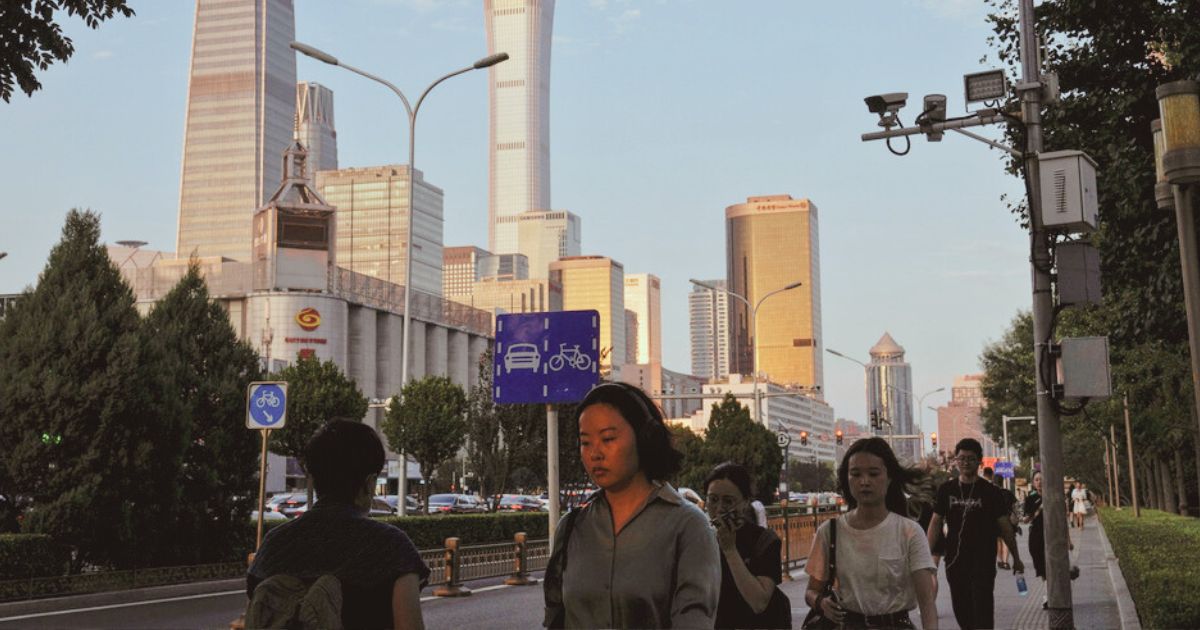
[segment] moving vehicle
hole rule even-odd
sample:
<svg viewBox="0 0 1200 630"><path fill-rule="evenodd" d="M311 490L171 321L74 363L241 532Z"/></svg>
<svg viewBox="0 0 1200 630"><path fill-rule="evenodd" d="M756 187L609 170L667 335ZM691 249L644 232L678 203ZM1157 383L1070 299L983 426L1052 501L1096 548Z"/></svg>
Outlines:
<svg viewBox="0 0 1200 630"><path fill-rule="evenodd" d="M481 513L487 511L486 505L479 499L473 496L464 494L436 494L429 497L429 514L464 513Z"/></svg>
<svg viewBox="0 0 1200 630"><path fill-rule="evenodd" d="M525 495L503 495L498 506L497 511L504 512L536 512L543 511L542 503L537 497Z"/></svg>

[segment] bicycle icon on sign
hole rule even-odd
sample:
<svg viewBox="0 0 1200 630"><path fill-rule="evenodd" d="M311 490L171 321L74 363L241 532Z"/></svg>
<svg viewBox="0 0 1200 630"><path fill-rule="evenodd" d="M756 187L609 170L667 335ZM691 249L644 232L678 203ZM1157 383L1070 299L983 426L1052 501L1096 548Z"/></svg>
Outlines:
<svg viewBox="0 0 1200 630"><path fill-rule="evenodd" d="M553 371L559 371L568 365L581 371L588 371L592 366L592 359L586 354L580 351L580 346L576 343L573 348L568 349L567 344L562 343L558 354L550 358L548 362L548 368Z"/></svg>
<svg viewBox="0 0 1200 630"><path fill-rule="evenodd" d="M261 389L259 395L255 400L255 404L260 410L268 406L274 408L279 407L281 401L274 391L269 389Z"/></svg>

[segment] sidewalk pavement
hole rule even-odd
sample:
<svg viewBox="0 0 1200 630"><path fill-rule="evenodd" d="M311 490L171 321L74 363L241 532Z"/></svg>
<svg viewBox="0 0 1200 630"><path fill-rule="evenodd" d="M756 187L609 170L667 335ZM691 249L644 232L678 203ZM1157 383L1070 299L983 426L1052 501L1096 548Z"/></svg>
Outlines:
<svg viewBox="0 0 1200 630"><path fill-rule="evenodd" d="M1080 577L1071 583L1075 626L1080 629L1097 630L1124 628L1130 630L1129 626L1122 626L1116 595L1109 574L1104 542L1096 516L1088 516L1083 530L1069 529L1075 549L1070 552L1071 564L1080 567ZM995 627L999 629L1043 629L1048 627L1048 615L1041 605L1046 591L1044 581L1035 577L1028 549L1028 528L1023 526L1018 542L1026 569L1026 579L1029 591L1025 597L1018 595L1013 572L998 569L995 582ZM804 599L807 577L803 570L793 571L794 581L784 583L781 588L790 599L793 607L793 627L799 628L808 612ZM957 628L952 609L949 589L944 571L939 571L939 588L937 602L940 629ZM914 610L911 615L915 626L920 627L919 612Z"/></svg>

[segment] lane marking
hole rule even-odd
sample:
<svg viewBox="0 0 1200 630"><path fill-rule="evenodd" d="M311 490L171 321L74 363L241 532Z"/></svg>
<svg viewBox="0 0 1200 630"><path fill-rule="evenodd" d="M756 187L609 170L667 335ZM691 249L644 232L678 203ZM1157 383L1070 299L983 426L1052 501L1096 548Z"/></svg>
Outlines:
<svg viewBox="0 0 1200 630"><path fill-rule="evenodd" d="M240 594L245 595L245 589L238 590L176 597L125 603L105 605L57 611L52 611L0 618L0 623L43 617L57 616L104 610L164 603Z"/></svg>
<svg viewBox="0 0 1200 630"><path fill-rule="evenodd" d="M471 589L472 594L502 589L511 588L511 585L502 584L473 589ZM452 600L456 598L450 597L427 596L421 598L420 602L424 603L425 602L437 600Z"/></svg>

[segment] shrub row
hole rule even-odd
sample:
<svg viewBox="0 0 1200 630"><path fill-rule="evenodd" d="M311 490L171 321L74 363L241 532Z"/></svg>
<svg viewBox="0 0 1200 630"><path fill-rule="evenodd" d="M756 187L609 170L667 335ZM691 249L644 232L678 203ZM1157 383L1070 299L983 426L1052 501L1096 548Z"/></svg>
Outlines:
<svg viewBox="0 0 1200 630"><path fill-rule="evenodd" d="M1143 509L1141 518L1135 518L1131 509L1119 511L1103 506L1098 511L1119 563L1143 626L1149 628L1200 628L1200 581L1200 535L1200 520L1156 510Z"/></svg>
<svg viewBox="0 0 1200 630"><path fill-rule="evenodd" d="M70 552L66 546L55 542L50 536L39 534L0 534L0 580L21 579L32 577L53 576L66 574L69 568Z"/></svg>

